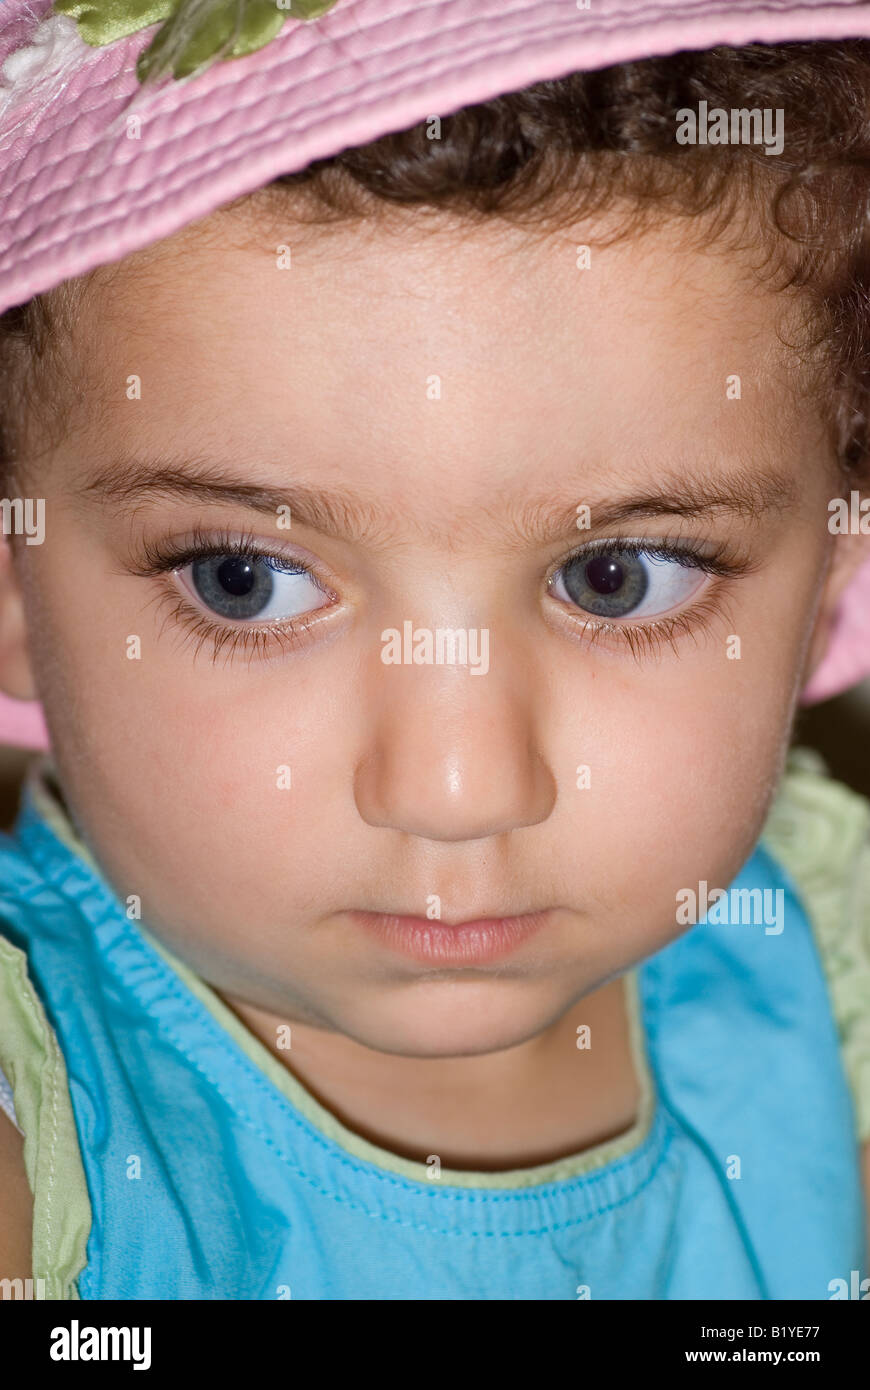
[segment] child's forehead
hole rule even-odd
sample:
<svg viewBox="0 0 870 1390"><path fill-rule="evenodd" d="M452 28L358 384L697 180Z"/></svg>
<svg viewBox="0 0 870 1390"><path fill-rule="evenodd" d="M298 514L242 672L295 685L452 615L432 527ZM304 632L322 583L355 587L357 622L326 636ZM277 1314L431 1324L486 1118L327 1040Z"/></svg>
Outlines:
<svg viewBox="0 0 870 1390"><path fill-rule="evenodd" d="M392 217L314 228L295 220L220 211L178 234L90 274L80 305L80 324L137 340L163 337L167 350L204 328L236 326L239 339L252 327L303 344L308 352L335 355L337 324L353 326L353 342L359 357L389 353L401 328L427 330L418 351L441 347L443 330L459 357L464 345L490 349L510 363L502 346L562 342L600 358L623 351L630 327L647 334L647 357L670 348L677 358L689 343L713 338L749 353L762 338L773 351L794 301L764 286L735 252L681 238L679 224L665 220L637 235L606 242L613 220L601 218L543 232L495 220L476 222L442 213L422 219L403 210ZM232 359L234 346L228 334L211 344Z"/></svg>
<svg viewBox="0 0 870 1390"><path fill-rule="evenodd" d="M388 496L406 509L408 535L432 510L468 521L536 499L570 515L575 505L676 484L683 473L735 474L762 459L798 469L819 431L810 403L795 396L777 328L789 301L759 289L735 260L679 245L671 230L598 248L566 232L548 240L495 226L414 238L383 230L332 229L323 239L273 241L222 239L214 224L93 277L88 295L90 370L97 390L83 394L79 459L105 462L184 455L210 461L242 480L344 487L378 505ZM122 384L139 379L131 400Z"/></svg>
<svg viewBox="0 0 870 1390"><path fill-rule="evenodd" d="M701 432L740 435L780 409L784 392L800 406L793 355L783 346L791 304L785 295L763 291L736 257L683 245L667 224L645 236L599 246L592 223L542 237L500 224L432 227L413 235L405 219L387 229L347 225L297 242L289 220L283 241L268 222L251 237L219 218L93 276L80 319L79 353L93 388L81 394L82 409L100 403L93 425L123 433L147 420L149 430L239 430L260 443L302 436L317 454L317 444L411 460L462 448L485 459L490 438L493 468L539 467L561 439L593 457L650 448L657 434L669 441ZM142 378L142 398L133 409L117 386L118 369ZM737 374L746 385L739 405L726 399L727 378Z"/></svg>

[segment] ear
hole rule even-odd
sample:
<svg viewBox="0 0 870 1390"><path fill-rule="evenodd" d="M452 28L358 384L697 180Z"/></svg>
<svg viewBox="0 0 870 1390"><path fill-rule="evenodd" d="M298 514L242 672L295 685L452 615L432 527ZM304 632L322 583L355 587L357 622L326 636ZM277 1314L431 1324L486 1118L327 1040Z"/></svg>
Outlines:
<svg viewBox="0 0 870 1390"><path fill-rule="evenodd" d="M822 662L830 643L834 621L841 598L864 561L870 559L870 542L867 535L849 533L836 536L833 544L831 561L805 663L804 683L808 682Z"/></svg>
<svg viewBox="0 0 870 1390"><path fill-rule="evenodd" d="M0 691L16 699L27 700L38 698L27 647L25 618L19 580L14 564L11 545L6 535L0 532Z"/></svg>

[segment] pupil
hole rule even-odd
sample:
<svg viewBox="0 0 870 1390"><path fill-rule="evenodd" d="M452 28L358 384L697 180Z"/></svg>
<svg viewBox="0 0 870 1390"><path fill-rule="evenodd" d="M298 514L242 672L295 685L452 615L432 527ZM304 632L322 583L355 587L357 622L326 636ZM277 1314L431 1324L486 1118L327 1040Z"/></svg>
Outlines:
<svg viewBox="0 0 870 1390"><path fill-rule="evenodd" d="M231 595L241 597L250 593L254 586L256 579L254 568L249 559L242 557L229 557L222 562L218 569L217 574L218 581L225 591Z"/></svg>
<svg viewBox="0 0 870 1390"><path fill-rule="evenodd" d="M617 591L625 582L625 577L622 565L610 556L602 555L594 558L587 563L585 571L587 581L592 589L599 593L606 594L611 594Z"/></svg>

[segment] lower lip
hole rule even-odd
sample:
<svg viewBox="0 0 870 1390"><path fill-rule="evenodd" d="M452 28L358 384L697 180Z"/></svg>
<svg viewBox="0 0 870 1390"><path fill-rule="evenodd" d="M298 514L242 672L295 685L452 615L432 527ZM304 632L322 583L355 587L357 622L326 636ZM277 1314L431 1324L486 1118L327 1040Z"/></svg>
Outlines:
<svg viewBox="0 0 870 1390"><path fill-rule="evenodd" d="M423 918L354 911L350 915L355 922L390 949L423 963L460 966L485 964L503 958L540 931L550 919L549 911L502 919L482 919L455 926Z"/></svg>

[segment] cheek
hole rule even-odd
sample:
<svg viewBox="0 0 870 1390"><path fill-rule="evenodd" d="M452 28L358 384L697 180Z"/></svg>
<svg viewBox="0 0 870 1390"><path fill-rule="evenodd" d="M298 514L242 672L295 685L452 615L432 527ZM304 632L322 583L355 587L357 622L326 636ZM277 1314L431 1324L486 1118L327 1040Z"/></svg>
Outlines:
<svg viewBox="0 0 870 1390"><path fill-rule="evenodd" d="M323 800L333 794L323 774L336 760L336 721L325 705L321 681L303 661L249 662L242 652L230 663L204 646L194 659L195 644L179 645L168 630L156 641L157 625L132 622L123 630L105 614L84 625L60 605L54 614L53 636L43 623L39 668L57 761L76 818L117 889L151 895L151 907L171 919L238 918L283 902L284 907L313 892L315 862L324 825ZM142 634L141 659L127 659L125 637Z"/></svg>
<svg viewBox="0 0 870 1390"><path fill-rule="evenodd" d="M329 761L321 709L310 693L261 674L227 678L227 672L180 676L177 662L172 664L172 698L149 698L150 681L143 681L143 700L128 712L129 741L113 735L94 778L94 804L104 828L113 824L99 798L114 802L117 816L135 839L139 863L160 866L159 890L165 903L201 904L214 914L216 904L251 913L300 893L302 865L310 876L324 817L316 813L325 793L322 771Z"/></svg>
<svg viewBox="0 0 870 1390"><path fill-rule="evenodd" d="M759 836L784 760L797 689L796 678L804 627L792 621L777 636L741 625L746 638L739 661L726 659L724 639L687 649L677 662L666 648L661 660L634 663L630 656L590 670L560 703L563 730L571 730L571 741L562 744L558 760L567 768L583 763L590 768L590 787L585 790L566 789L568 811L562 822L559 857L573 868L575 902L589 901L612 930L652 949L651 934L661 943L676 934L675 894L703 879L717 886L727 886L748 858ZM746 646L760 654L750 660Z"/></svg>
<svg viewBox="0 0 870 1390"><path fill-rule="evenodd" d="M685 699L664 718L654 719L634 744L625 766L619 770L621 803L629 806L627 838L633 848L624 865L622 891L638 901L663 895L672 902L675 891L702 878L726 887L751 851L761 829L784 749L783 728L787 718L787 690L776 693L769 684L763 692L765 702L747 717L739 701L721 691L701 702Z"/></svg>

